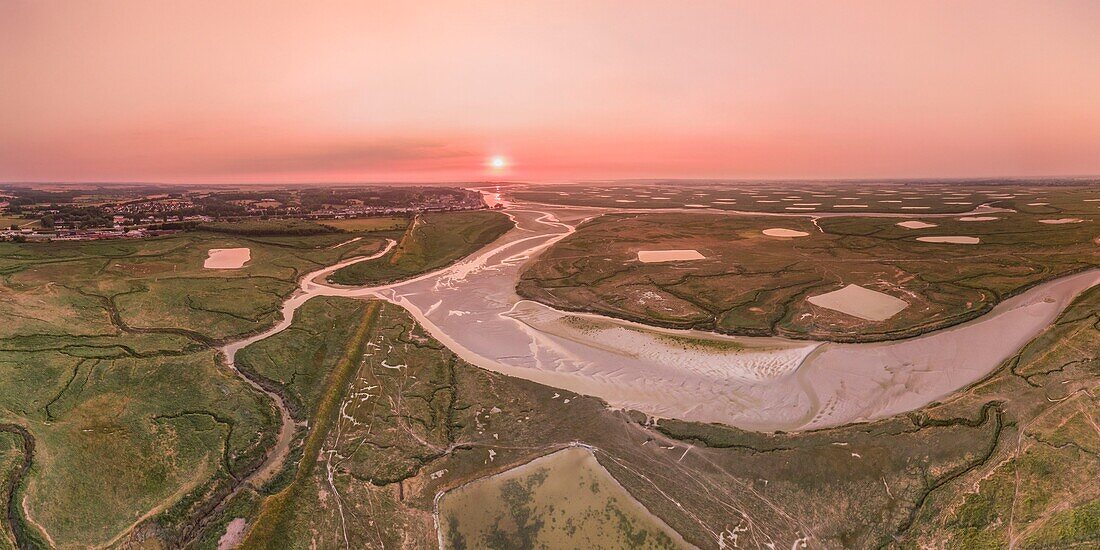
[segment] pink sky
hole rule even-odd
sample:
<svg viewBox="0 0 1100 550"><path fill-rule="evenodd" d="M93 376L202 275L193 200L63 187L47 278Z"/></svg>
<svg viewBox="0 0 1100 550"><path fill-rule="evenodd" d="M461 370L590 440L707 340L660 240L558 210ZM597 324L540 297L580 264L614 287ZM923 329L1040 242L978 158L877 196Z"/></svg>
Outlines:
<svg viewBox="0 0 1100 550"><path fill-rule="evenodd" d="M562 179L649 177L938 177L1100 174L1100 2L801 2L667 1L502 2L458 1L374 2L6 0L0 3L0 181L166 181L181 182ZM512 166L499 172L486 165L492 155L504 155Z"/></svg>

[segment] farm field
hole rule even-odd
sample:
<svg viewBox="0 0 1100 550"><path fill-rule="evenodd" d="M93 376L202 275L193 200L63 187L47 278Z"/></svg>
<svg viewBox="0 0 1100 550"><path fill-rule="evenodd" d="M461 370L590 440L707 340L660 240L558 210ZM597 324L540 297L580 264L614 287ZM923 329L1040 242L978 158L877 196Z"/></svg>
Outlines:
<svg viewBox="0 0 1100 550"><path fill-rule="evenodd" d="M29 227L37 222L37 220L29 219L18 217L6 216L0 215L0 229L7 229L13 226L21 227L25 226Z"/></svg>
<svg viewBox="0 0 1100 550"><path fill-rule="evenodd" d="M360 263L338 270L329 277L330 282L343 285L373 285L396 281L443 267L452 263L487 245L512 228L512 221L500 212L484 211L462 212L428 213L419 215L410 224L392 252L376 260Z"/></svg>
<svg viewBox="0 0 1100 550"><path fill-rule="evenodd" d="M363 231L367 232L380 231L402 231L410 224L410 218L404 217L376 217L345 219L325 220L321 222L322 225L344 231L359 232Z"/></svg>
<svg viewBox="0 0 1100 550"><path fill-rule="evenodd" d="M983 221L970 221L966 216L928 218L918 229L898 225L906 218L837 216L814 218L799 216L784 217L675 212L611 213L590 220L531 262L516 285L518 294L560 309L593 312L661 326L705 329L729 334L768 335L840 341L871 341L912 336L975 318L1005 298L1042 281L1100 266L1100 252L1094 240L1100 235L1100 211L1092 212L1098 203L1082 202L1077 191L1047 191L1049 204L990 215ZM851 285L899 304L875 319L814 304L814 298ZM687 249L701 258L646 263L643 254ZM977 245L920 241L960 235L977 241ZM1044 223L1065 218L1077 220L1071 223Z"/></svg>

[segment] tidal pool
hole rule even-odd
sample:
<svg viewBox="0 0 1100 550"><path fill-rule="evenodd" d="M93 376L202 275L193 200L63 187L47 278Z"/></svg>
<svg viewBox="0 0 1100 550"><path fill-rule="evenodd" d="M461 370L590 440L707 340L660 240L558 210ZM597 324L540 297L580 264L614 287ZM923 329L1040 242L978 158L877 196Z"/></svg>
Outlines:
<svg viewBox="0 0 1100 550"><path fill-rule="evenodd" d="M693 548L682 537L630 495L599 463L588 448L572 447L539 458L496 475L474 481L442 494L437 500L440 546L446 548L630 548L650 549Z"/></svg>

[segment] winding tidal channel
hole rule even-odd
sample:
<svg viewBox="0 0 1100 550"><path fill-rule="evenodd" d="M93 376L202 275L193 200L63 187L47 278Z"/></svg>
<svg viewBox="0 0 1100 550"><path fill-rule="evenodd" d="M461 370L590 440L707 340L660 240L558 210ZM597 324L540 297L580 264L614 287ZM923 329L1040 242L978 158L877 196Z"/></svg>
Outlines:
<svg viewBox="0 0 1100 550"><path fill-rule="evenodd" d="M722 423L753 431L799 431L873 420L921 408L982 379L1050 325L1078 294L1100 283L1100 270L1092 270L1046 282L999 304L988 313L970 322L908 339L868 344L840 344L773 338L725 336L707 332L661 329L591 314L566 313L521 298L513 290L526 261L574 231L579 223L608 210L544 205L508 204L503 211L517 223L515 228L481 251L444 269L401 282L376 287L348 288L325 284L326 277L340 267L382 256L395 244L372 256L350 260L309 274L282 308L283 320L271 330L221 348L231 366L237 350L287 328L299 306L317 295L387 300L408 310L432 335L465 360L481 368L604 399L610 406L635 409L657 417ZM293 435L293 422L282 406L283 427L276 453L253 477L261 481L277 469ZM281 403L279 395L263 390ZM881 216L873 213L844 215Z"/></svg>

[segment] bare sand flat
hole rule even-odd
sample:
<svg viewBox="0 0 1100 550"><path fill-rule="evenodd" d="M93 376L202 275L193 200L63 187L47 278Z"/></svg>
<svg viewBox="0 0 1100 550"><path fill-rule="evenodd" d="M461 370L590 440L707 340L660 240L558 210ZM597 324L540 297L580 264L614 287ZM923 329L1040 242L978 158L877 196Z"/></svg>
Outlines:
<svg viewBox="0 0 1100 550"><path fill-rule="evenodd" d="M968 216L959 218L959 221L966 222L975 222L994 221L999 219L998 217L990 216Z"/></svg>
<svg viewBox="0 0 1100 550"><path fill-rule="evenodd" d="M836 208L868 208L868 205L864 204L838 204L833 207Z"/></svg>
<svg viewBox="0 0 1100 550"><path fill-rule="evenodd" d="M250 248L231 248L227 249L209 249L208 256L204 263L204 268L211 269L237 269L243 267L250 259Z"/></svg>
<svg viewBox="0 0 1100 550"><path fill-rule="evenodd" d="M698 204L685 204L684 207L687 208L709 208L709 206L708 205Z"/></svg>
<svg viewBox="0 0 1100 550"><path fill-rule="evenodd" d="M706 259L705 257L697 251L692 249L683 249L679 250L638 251L638 260L644 263L653 263L675 261L685 261Z"/></svg>
<svg viewBox="0 0 1100 550"><path fill-rule="evenodd" d="M243 538L247 524L244 518L236 517L227 524L225 532L218 542L217 550L227 550L235 548L239 545Z"/></svg>
<svg viewBox="0 0 1100 550"><path fill-rule="evenodd" d="M899 222L895 225L908 229L923 229L928 228L937 227L937 224L928 223L920 221L907 221Z"/></svg>
<svg viewBox="0 0 1100 550"><path fill-rule="evenodd" d="M807 299L810 303L863 319L871 321L883 321L895 315L908 306L907 302L890 295L853 284L849 284L841 289L812 297Z"/></svg>
<svg viewBox="0 0 1100 550"><path fill-rule="evenodd" d="M978 237L966 236L928 236L926 237L916 237L918 241L930 243L968 244L979 244L980 240Z"/></svg>
<svg viewBox="0 0 1100 550"><path fill-rule="evenodd" d="M801 231L782 228L770 228L762 231L764 235L775 237L804 237L809 235L809 233Z"/></svg>
<svg viewBox="0 0 1100 550"><path fill-rule="evenodd" d="M1047 219L1039 220L1039 223L1048 224L1065 224L1080 223L1085 220L1078 218L1060 218L1058 219Z"/></svg>

